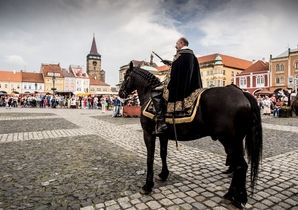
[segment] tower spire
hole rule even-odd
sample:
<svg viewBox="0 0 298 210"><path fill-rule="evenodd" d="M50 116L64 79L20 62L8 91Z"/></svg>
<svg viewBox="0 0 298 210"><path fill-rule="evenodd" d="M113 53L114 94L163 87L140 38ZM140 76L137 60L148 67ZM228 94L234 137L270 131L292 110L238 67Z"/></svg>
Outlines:
<svg viewBox="0 0 298 210"><path fill-rule="evenodd" d="M90 52L90 54L95 55L99 55L99 53L98 53L95 39L95 35L93 32L93 38L91 47Z"/></svg>

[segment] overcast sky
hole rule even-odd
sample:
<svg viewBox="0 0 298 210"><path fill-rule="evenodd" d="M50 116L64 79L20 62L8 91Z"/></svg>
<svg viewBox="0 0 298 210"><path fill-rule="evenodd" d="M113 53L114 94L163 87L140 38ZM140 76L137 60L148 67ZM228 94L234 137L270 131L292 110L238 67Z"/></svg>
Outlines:
<svg viewBox="0 0 298 210"><path fill-rule="evenodd" d="M197 55L204 55L210 53L222 53L250 60L266 58L268 60L270 54L277 55L290 48L297 48L298 40L298 1L294 0L168 0L50 0L0 0L0 70L17 70L24 69L28 71L39 71L41 63L60 63L62 67L67 68L70 64L74 64L86 66L86 56L90 50L93 33L95 33L98 50L102 57L102 65L106 73L107 82L114 86L118 81L118 73L119 67L126 64L133 59L149 61L151 51L154 50L166 59L171 59L175 52L174 46L176 39L183 35L189 39L190 45Z"/></svg>

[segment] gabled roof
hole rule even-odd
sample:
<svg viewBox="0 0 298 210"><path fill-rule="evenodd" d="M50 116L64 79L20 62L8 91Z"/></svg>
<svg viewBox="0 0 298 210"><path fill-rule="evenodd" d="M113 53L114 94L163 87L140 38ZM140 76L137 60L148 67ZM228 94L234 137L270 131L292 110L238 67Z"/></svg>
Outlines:
<svg viewBox="0 0 298 210"><path fill-rule="evenodd" d="M263 60L259 60L255 62L250 66L242 72L241 71L240 75L243 75L251 73L255 73L268 72L269 70L269 63L267 62L261 61Z"/></svg>
<svg viewBox="0 0 298 210"><path fill-rule="evenodd" d="M42 73L28 72L21 72L22 78L22 82L40 83L44 83L44 81Z"/></svg>
<svg viewBox="0 0 298 210"><path fill-rule="evenodd" d="M21 82L22 80L22 76L20 72L12 71L10 71L0 70L0 81L5 82Z"/></svg>
<svg viewBox="0 0 298 210"><path fill-rule="evenodd" d="M71 70L67 69L62 69L63 75L65 77L75 77Z"/></svg>
<svg viewBox="0 0 298 210"><path fill-rule="evenodd" d="M151 63L143 60L142 61L136 60L132 60L133 64L134 67L149 66L156 68L158 67L156 63L152 62L154 63L150 64ZM121 69L124 69L129 68L129 62L128 64L121 66Z"/></svg>
<svg viewBox="0 0 298 210"><path fill-rule="evenodd" d="M252 63L252 61L247 60L226 55L217 53L213 54L198 57L198 60L200 64L213 63L215 62L217 56L220 55L221 59L222 57L222 62L224 66L233 68L241 70L243 70L249 67Z"/></svg>
<svg viewBox="0 0 298 210"><path fill-rule="evenodd" d="M86 79L88 78L88 74L86 72L83 68L84 67L82 67L78 65L70 65L70 67L69 68L73 75L78 78L86 78Z"/></svg>
<svg viewBox="0 0 298 210"><path fill-rule="evenodd" d="M273 59L275 59L287 57L289 56L289 53L293 53L298 52L298 47L294 49L287 48L289 49L285 51L277 56L272 58Z"/></svg>
<svg viewBox="0 0 298 210"><path fill-rule="evenodd" d="M43 64L42 63L40 72L44 75L42 76L48 76L48 73L57 73L61 75L59 76L56 75L56 77L63 77L63 75L62 68L61 68L59 63L57 64Z"/></svg>
<svg viewBox="0 0 298 210"><path fill-rule="evenodd" d="M110 86L110 85L106 83L101 81L102 80L93 79L95 78L90 78L90 85L99 86Z"/></svg>

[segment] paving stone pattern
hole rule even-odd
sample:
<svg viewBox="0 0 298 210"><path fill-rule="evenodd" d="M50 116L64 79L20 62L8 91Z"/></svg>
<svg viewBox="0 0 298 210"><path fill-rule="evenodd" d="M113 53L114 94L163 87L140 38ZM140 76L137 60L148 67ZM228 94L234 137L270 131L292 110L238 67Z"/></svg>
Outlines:
<svg viewBox="0 0 298 210"><path fill-rule="evenodd" d="M175 143L170 141L168 163L172 175L164 186L157 185L151 195L145 196L133 191L118 195L108 200L108 198L101 200L92 200L93 195L87 195L87 203L77 199L73 200L77 205L72 208L80 207L85 210L104 209L224 209L235 209L230 203L222 199L222 195L227 191L230 181L230 177L221 173L224 169L225 156L217 152L212 152L204 147L200 148L191 145L181 144L178 152L175 148ZM298 166L298 152L296 146L290 149L293 142L297 146L297 138L294 138L296 133L297 126L292 126L265 123L265 138L264 142L272 142L272 151L277 150L278 152L268 152L269 155L263 159L261 172L255 194L252 198L251 195L245 209L297 209L298 180L297 176ZM139 125L133 122L125 123L125 119L121 119L120 123L114 123L115 119L107 120L111 115L102 118L97 110L67 110L54 110L48 109L47 112L54 113L68 121L78 126L89 134L90 141L84 141L84 136L74 137L76 144L80 144L87 148L91 149L89 143L95 141L92 145L97 144L103 148L102 142L109 143L108 145L117 145L120 150L113 148L106 148L108 156L115 153L123 154L125 160L130 153L139 157L129 162L137 163L135 167L144 168L147 164L138 162L138 158L144 161L146 156L146 152ZM56 138L54 139L45 139L41 140L5 143L1 145L26 144L46 144L47 141L52 142L64 142L64 138ZM129 180L137 180L137 183L143 183L145 177L132 174ZM156 168L155 172L159 173L160 161L157 151L155 160ZM124 167L126 161L112 155L111 159L120 161L119 168ZM92 160L97 161L90 153L92 159L83 158L85 165L92 164ZM88 182L94 175L85 177L86 185L90 184L91 189L96 184ZM282 141L289 138L292 140L285 144L277 144L273 142L278 141ZM70 143L65 145L56 143L61 145L58 151L65 150ZM34 206L34 208L45 209L52 205L47 203L47 206ZM7 204L0 200L0 209ZM119 170L112 168L106 173L111 173ZM18 183L19 177L10 181L13 183ZM128 172L123 169L123 176L126 176ZM293 132L288 132L291 126L294 130ZM30 112L30 109L24 109L23 112ZM270 133L270 129L272 138L268 140ZM35 174L42 173L38 169ZM12 187L12 191L17 189L17 187ZM13 205L7 209L14 209ZM120 153L124 148L126 152ZM61 200L56 203L63 204ZM5 151L1 146L0 151ZM106 163L101 163L103 168ZM274 134L274 129L278 130L274 135ZM265 146L265 152L269 147ZM283 150L280 147L288 148ZM79 174L74 178L78 179ZM95 198L100 199L96 194ZM134 167L126 166L130 169ZM49 182L50 187L53 182ZM61 185L65 184L62 180ZM54 155L52 159L56 159ZM28 160L24 162L28 164ZM89 117L96 115L96 117ZM49 183L42 183L46 185Z"/></svg>
<svg viewBox="0 0 298 210"><path fill-rule="evenodd" d="M64 119L55 117L57 118L32 119L28 118L24 119L12 120L0 120L0 126L1 124L0 130L0 134L16 133L20 132L39 131L49 130L62 129L79 128L78 126L70 122L68 122Z"/></svg>
<svg viewBox="0 0 298 210"><path fill-rule="evenodd" d="M45 139L37 141L31 140L23 142L12 142L1 145L0 158L1 169L0 174L0 199L4 204L3 209L14 208L38 208L55 209L60 208L77 209L81 206L86 206L99 203L104 201L138 192L143 183L145 173L137 173L144 170L145 160L128 151L97 136L91 135L85 135L83 136L69 137L50 139ZM183 179L176 175L172 177L170 182L181 182ZM161 170L159 166L156 170ZM162 187L160 183L157 187Z"/></svg>

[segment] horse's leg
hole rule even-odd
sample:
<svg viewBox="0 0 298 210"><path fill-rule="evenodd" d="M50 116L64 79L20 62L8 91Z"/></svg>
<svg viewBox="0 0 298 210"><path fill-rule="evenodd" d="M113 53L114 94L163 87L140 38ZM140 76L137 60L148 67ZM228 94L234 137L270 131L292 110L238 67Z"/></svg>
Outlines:
<svg viewBox="0 0 298 210"><path fill-rule="evenodd" d="M143 136L144 134L144 139L147 150L147 172L146 183L142 188L142 194L148 194L152 192L152 188L154 187L153 175L154 177L153 165L154 161L155 143L156 137L149 132L148 132L145 130L144 129Z"/></svg>
<svg viewBox="0 0 298 210"><path fill-rule="evenodd" d="M241 140L237 142L236 146L233 146L232 149L231 153L232 157L232 166L234 170L232 181L228 191L224 196L224 198L225 198L232 201L233 205L241 209L243 204L244 206L247 202L246 181L246 174L248 166L244 158L243 151L242 138Z"/></svg>
<svg viewBox="0 0 298 210"><path fill-rule="evenodd" d="M226 158L226 162L225 165L229 167L227 170L222 173L224 174L231 174L233 172L232 163L231 165L231 160L232 158L230 145L228 145L228 139L226 138L220 138L219 140L220 142L223 146L227 156Z"/></svg>
<svg viewBox="0 0 298 210"><path fill-rule="evenodd" d="M165 137L159 137L160 141L160 155L162 162L162 170L160 174L158 175L157 179L160 181L166 181L169 175L169 171L167 165L167 155L168 139Z"/></svg>

